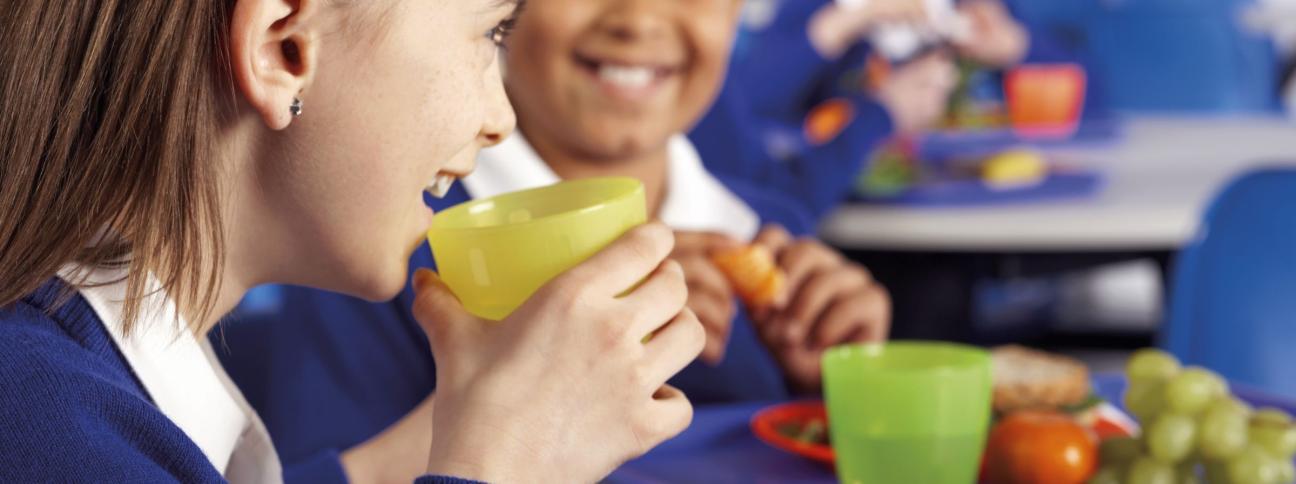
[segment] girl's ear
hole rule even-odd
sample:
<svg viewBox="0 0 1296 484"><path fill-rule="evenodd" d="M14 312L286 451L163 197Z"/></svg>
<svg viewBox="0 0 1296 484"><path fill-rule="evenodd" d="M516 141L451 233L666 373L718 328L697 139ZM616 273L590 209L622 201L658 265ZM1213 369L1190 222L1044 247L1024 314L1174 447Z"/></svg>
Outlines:
<svg viewBox="0 0 1296 484"><path fill-rule="evenodd" d="M275 130L285 129L291 122L294 114L292 108L308 88L316 72L320 34L317 15L323 0L238 0L235 4L231 20L229 40L230 68L237 90L248 103L257 110L268 127Z"/></svg>

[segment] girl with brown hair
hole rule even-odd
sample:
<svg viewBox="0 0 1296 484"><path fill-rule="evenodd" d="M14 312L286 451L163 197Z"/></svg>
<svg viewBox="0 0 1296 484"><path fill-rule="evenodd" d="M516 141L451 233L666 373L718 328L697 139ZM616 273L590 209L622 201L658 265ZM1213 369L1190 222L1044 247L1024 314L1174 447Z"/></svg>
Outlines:
<svg viewBox="0 0 1296 484"><path fill-rule="evenodd" d="M487 325L467 314L435 276L420 274L415 311L438 355L437 411L414 432L397 432L340 456L325 456L304 469L281 469L262 425L213 358L205 337L251 286L273 282L317 287L377 300L392 298L405 285L407 260L431 218L421 193L471 172L477 151L509 135L515 120L502 90L497 50L519 5L510 0L63 0L17 0L0 13L0 481L269 481L384 478L386 448L426 451L425 481L451 481L450 475L481 480L593 480L686 427L692 412L685 397L662 383L699 354L704 338L696 318L684 307L687 292L678 264L664 261L674 242L668 229L654 223L633 231L584 264L557 278L501 325ZM431 433L431 446L403 446L401 440ZM629 296L616 294L645 279Z"/></svg>

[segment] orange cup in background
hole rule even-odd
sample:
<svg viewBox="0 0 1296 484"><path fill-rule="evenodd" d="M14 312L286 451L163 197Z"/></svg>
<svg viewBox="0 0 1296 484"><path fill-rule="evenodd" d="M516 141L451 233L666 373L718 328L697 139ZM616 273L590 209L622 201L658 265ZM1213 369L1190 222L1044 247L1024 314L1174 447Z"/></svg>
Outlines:
<svg viewBox="0 0 1296 484"><path fill-rule="evenodd" d="M1005 77L1004 88L1010 122L1015 133L1024 138L1067 138L1075 134L1081 117L1087 88L1087 78L1084 69L1077 64L1062 63L1058 64L1027 64L1010 70Z"/></svg>

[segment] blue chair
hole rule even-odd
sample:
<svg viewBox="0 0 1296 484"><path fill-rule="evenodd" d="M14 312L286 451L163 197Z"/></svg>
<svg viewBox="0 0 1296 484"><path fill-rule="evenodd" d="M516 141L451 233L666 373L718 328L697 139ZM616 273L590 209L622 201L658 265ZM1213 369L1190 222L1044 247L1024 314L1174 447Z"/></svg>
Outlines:
<svg viewBox="0 0 1296 484"><path fill-rule="evenodd" d="M1273 168L1255 171L1234 181L1216 198L1204 216L1198 237L1178 256L1171 293L1169 318L1161 336L1161 346L1187 363L1209 367L1231 380L1255 386L1291 398L1296 398L1296 169Z"/></svg>

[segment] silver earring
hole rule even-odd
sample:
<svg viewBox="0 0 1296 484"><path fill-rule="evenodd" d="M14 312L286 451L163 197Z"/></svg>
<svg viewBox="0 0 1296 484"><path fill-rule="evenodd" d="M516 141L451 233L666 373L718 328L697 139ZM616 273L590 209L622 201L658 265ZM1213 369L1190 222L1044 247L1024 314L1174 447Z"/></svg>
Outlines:
<svg viewBox="0 0 1296 484"><path fill-rule="evenodd" d="M302 115L303 107L302 101L298 98L294 97L292 102L289 108L290 114L294 117L299 117Z"/></svg>

